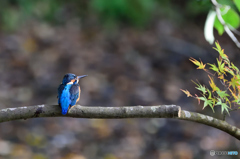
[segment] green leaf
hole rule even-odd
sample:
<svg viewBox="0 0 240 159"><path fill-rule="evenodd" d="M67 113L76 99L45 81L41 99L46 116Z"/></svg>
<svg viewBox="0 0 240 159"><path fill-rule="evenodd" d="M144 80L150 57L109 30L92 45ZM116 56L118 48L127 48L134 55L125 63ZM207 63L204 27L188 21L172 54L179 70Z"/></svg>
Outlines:
<svg viewBox="0 0 240 159"><path fill-rule="evenodd" d="M212 109L214 113L214 108L213 110L214 105L214 101L212 100L210 100L205 97L198 97L198 99L202 100L204 103L203 109L208 106L210 106Z"/></svg>
<svg viewBox="0 0 240 159"><path fill-rule="evenodd" d="M218 68L220 73L225 73L224 66L225 66L224 62L223 64L221 59L220 61L217 59Z"/></svg>
<svg viewBox="0 0 240 159"><path fill-rule="evenodd" d="M217 0L218 3L222 5L227 5L232 6L233 4L231 0Z"/></svg>
<svg viewBox="0 0 240 159"><path fill-rule="evenodd" d="M216 48L213 48L217 51L218 51L219 54L221 58L225 60L226 63L227 61L227 64L230 64L228 57L224 52L223 48L222 50L220 44L217 42L215 42ZM222 61L221 60L221 62L222 62Z"/></svg>
<svg viewBox="0 0 240 159"><path fill-rule="evenodd" d="M216 105L220 105L221 107L221 113L223 113L224 109L230 116L229 112L228 108L229 110L229 106L225 103L221 103L223 102L219 99Z"/></svg>
<svg viewBox="0 0 240 159"><path fill-rule="evenodd" d="M226 74L225 69L225 63L222 63L224 62L220 59L219 61L217 58L218 69L219 69L218 73L220 79L221 79L225 78L223 77L220 78L220 76L223 76L221 75Z"/></svg>
<svg viewBox="0 0 240 159"><path fill-rule="evenodd" d="M208 97L209 101L210 100L212 99L212 95L210 90L208 88L207 91L209 96Z"/></svg>
<svg viewBox="0 0 240 159"><path fill-rule="evenodd" d="M229 81L229 86L232 86L235 91L235 89L238 85L239 87L240 85L240 79L235 77L232 77L230 83Z"/></svg>
<svg viewBox="0 0 240 159"><path fill-rule="evenodd" d="M240 105L240 95L237 101L237 99L233 102L236 102L237 105ZM240 107L237 108L240 109Z"/></svg>
<svg viewBox="0 0 240 159"><path fill-rule="evenodd" d="M216 72L220 72L219 71L218 67L214 64L209 64L208 62L208 65L212 66L208 69L210 69Z"/></svg>
<svg viewBox="0 0 240 159"><path fill-rule="evenodd" d="M240 75L238 73L237 75L236 73L235 78L239 80L240 79Z"/></svg>
<svg viewBox="0 0 240 159"><path fill-rule="evenodd" d="M217 62L219 68L220 66L222 61L217 59Z"/></svg>
<svg viewBox="0 0 240 159"><path fill-rule="evenodd" d="M238 9L240 13L240 1L238 0L233 0L233 1Z"/></svg>
<svg viewBox="0 0 240 159"><path fill-rule="evenodd" d="M222 63L219 67L219 71L222 73L225 73L225 66L224 68L225 64L226 63Z"/></svg>
<svg viewBox="0 0 240 159"><path fill-rule="evenodd" d="M206 87L200 84L199 83L198 87L195 88L199 90L203 93L204 95L207 91Z"/></svg>
<svg viewBox="0 0 240 159"><path fill-rule="evenodd" d="M212 87L212 92L214 92L218 90L219 90L219 89L214 82L213 78L212 78L209 76L208 76L210 80L209 82L211 89Z"/></svg>
<svg viewBox="0 0 240 159"><path fill-rule="evenodd" d="M221 50L222 50L220 45L219 42L215 41L217 42L215 42L216 48L214 48L216 51L221 52Z"/></svg>
<svg viewBox="0 0 240 159"><path fill-rule="evenodd" d="M219 35L222 35L224 32L224 27L223 26L218 19L216 15L214 23L214 27L218 32Z"/></svg>
<svg viewBox="0 0 240 159"><path fill-rule="evenodd" d="M240 25L240 18L236 11L231 8L229 7L231 6L223 6L223 8L221 8L222 17L225 22L225 23L230 25L235 29L237 29Z"/></svg>
<svg viewBox="0 0 240 159"><path fill-rule="evenodd" d="M235 76L235 74L233 70L226 66L225 69L226 72L232 74L230 75Z"/></svg>
<svg viewBox="0 0 240 159"><path fill-rule="evenodd" d="M240 25L240 18L236 11L231 8L230 6L224 5L225 6L221 7L221 13L222 17L226 24L231 26L232 28L237 29ZM217 29L219 35L222 35L224 32L224 28L223 26L218 19L217 16L216 16L214 24L214 28Z"/></svg>
<svg viewBox="0 0 240 159"><path fill-rule="evenodd" d="M224 99L229 96L226 92L226 91L217 90L216 93L217 91L218 96L222 99Z"/></svg>

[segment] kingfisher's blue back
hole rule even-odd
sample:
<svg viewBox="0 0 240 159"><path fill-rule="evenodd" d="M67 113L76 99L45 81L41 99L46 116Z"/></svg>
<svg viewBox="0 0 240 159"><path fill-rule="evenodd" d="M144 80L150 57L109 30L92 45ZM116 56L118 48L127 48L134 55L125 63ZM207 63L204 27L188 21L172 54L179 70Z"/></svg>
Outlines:
<svg viewBox="0 0 240 159"><path fill-rule="evenodd" d="M62 114L65 115L67 114L69 108L73 106L79 101L80 97L81 89L80 91L80 86L78 83L79 78L82 78L87 76L85 75L81 76L77 76L69 73L64 76L63 80L58 89L58 104L61 106L62 110Z"/></svg>

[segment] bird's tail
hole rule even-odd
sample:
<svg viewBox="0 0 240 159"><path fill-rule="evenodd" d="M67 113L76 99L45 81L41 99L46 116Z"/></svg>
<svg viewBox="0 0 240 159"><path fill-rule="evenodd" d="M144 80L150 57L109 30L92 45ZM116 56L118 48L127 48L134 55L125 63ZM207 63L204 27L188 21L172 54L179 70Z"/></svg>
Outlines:
<svg viewBox="0 0 240 159"><path fill-rule="evenodd" d="M67 114L68 110L69 109L64 109L62 106L62 114L65 115Z"/></svg>
<svg viewBox="0 0 240 159"><path fill-rule="evenodd" d="M62 109L62 114L65 115L67 114L70 103L71 102L67 99L69 98L63 98L65 97L61 98L60 99L60 105Z"/></svg>

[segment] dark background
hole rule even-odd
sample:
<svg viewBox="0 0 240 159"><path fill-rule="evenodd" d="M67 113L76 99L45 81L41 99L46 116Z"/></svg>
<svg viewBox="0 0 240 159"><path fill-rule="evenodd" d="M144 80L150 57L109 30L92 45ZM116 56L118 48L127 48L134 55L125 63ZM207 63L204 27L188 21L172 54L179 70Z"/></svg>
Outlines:
<svg viewBox="0 0 240 159"><path fill-rule="evenodd" d="M212 5L209 0L174 0L88 0L66 0L1 0L0 5L0 109L6 108L44 104L57 104L57 89L65 73L73 73L79 75L87 74L89 76L80 80L82 92L79 105L95 106L157 105L168 104L180 105L183 109L210 115L219 118L223 118L218 107L214 115L209 108L202 110L202 104L198 105L197 101L186 96L180 89L187 89L194 94L197 93L191 80L198 80L202 83L208 85L207 73L197 69L189 60L190 57L199 58L205 63L209 62L214 63L219 54L204 40L203 29L207 14ZM110 120L59 118L40 118L17 121L13 121L0 124L0 158L37 159L95 159L170 159L177 158L184 159L231 158L231 156L210 156L210 150L223 151L239 151L239 141L231 136L217 129L196 123L171 119L117 119ZM232 62L239 67L240 51L225 33L221 38L215 30L216 38ZM227 118L228 122L239 127L239 112L235 111Z"/></svg>

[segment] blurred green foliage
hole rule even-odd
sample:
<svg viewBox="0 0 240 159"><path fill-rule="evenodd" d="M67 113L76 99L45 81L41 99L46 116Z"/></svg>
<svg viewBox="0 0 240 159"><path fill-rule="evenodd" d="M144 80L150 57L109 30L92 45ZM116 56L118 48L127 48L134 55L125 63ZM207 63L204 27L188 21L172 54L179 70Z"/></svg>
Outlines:
<svg viewBox="0 0 240 159"><path fill-rule="evenodd" d="M231 27L236 29L237 28L240 26L240 18L236 11L231 8L228 8L228 6L224 6L221 8L221 12L223 12L222 17L226 24L229 24ZM220 22L218 19L219 18L215 18L214 26L217 30L219 35L222 35L224 32L224 27Z"/></svg>
<svg viewBox="0 0 240 159"><path fill-rule="evenodd" d="M29 0L4 0L0 2L0 16L1 14L0 20L1 24L1 28L5 30L14 30L30 19L35 20L42 20L52 22L56 20L57 19L56 14L59 9L60 9L61 5L61 3L56 0L50 0L52 1L46 0L33 0L35 1Z"/></svg>
<svg viewBox="0 0 240 159"><path fill-rule="evenodd" d="M214 8L214 9L209 10L209 12L208 16L206 20L204 31L204 35L206 40L211 44L213 44L215 37L214 39L213 28L214 28L217 30L219 35L222 35L225 31L225 26L227 26L230 30L234 31L239 28L240 24L240 14L239 16L240 10L240 1L238 0L228 1L230 0L218 0L215 5Z"/></svg>
<svg viewBox="0 0 240 159"><path fill-rule="evenodd" d="M0 3L0 29L7 30L16 30L20 25L27 24L26 22L30 20L41 21L51 23L65 23L68 19L77 17L83 20L87 20L92 19L96 20L99 25L115 27L121 24L127 24L127 25L140 27L150 23L152 19L158 16L169 18L173 18L174 20L179 21L184 15L182 14L189 14L193 16L207 12L211 6L208 0L190 0L178 2L177 1L161 0L91 0L87 1L83 0L71 0L67 1L61 0L2 0Z"/></svg>
<svg viewBox="0 0 240 159"><path fill-rule="evenodd" d="M189 1L186 6L186 10L188 13L189 14L193 16L198 15L202 13L206 13L211 9L212 5L211 1L209 0L191 0L193 1Z"/></svg>
<svg viewBox="0 0 240 159"><path fill-rule="evenodd" d="M130 0L132 1L126 0L110 0L112 1L106 0L92 0L91 3L91 7L92 7L94 11L98 13L102 21L106 24L114 25L118 21L124 21L126 22L137 26L142 25L147 21L155 8L155 0Z"/></svg>

